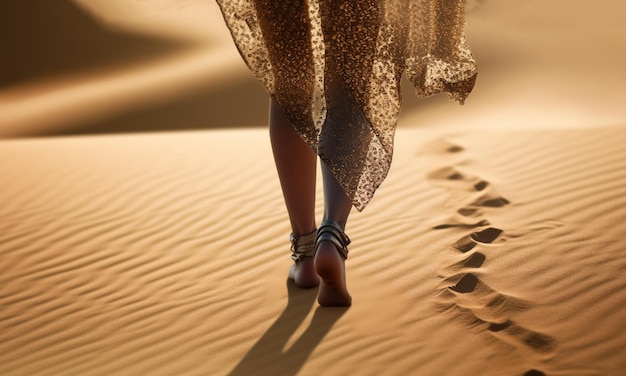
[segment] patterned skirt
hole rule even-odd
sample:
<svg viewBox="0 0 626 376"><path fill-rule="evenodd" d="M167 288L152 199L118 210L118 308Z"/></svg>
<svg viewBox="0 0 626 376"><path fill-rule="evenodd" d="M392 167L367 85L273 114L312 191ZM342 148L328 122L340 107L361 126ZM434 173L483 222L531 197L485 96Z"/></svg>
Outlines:
<svg viewBox="0 0 626 376"><path fill-rule="evenodd" d="M417 96L427 96L443 92L449 93L452 99L462 104L474 86L477 74L477 68L464 37L464 23L465 0L217 0L236 45L245 62L287 117L303 140L310 145L331 170L358 211L363 210L387 175L392 159L394 135L401 104L400 85L402 74L406 74L415 87Z"/></svg>

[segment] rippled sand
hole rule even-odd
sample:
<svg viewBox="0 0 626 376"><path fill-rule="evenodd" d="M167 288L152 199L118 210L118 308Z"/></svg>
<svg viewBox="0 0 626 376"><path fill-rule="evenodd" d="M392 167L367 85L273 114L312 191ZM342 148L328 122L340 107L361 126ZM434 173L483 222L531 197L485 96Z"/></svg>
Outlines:
<svg viewBox="0 0 626 376"><path fill-rule="evenodd" d="M0 244L0 374L5 375L248 375L343 374L440 375L621 375L625 369L626 285L623 226L626 219L626 110L624 104L626 23L621 2L602 0L591 8L577 0L473 2L468 18L468 36L482 70L476 89L463 108L438 97L417 102L407 90L391 173L365 212L352 214L347 230L353 241L347 266L353 306L348 309L317 308L315 290L299 290L286 281L289 260L289 227L265 129L266 97L237 56L214 3L199 0L103 1L60 2L47 1L48 14L65 17L65 32L54 27L53 18L42 20L37 38L93 48L106 41L100 62L36 52L59 65L30 62L19 75L5 75L0 96ZM26 4L0 13L0 21L29 13ZM132 47L146 43L156 47L135 52ZM80 30L83 37L68 38Z"/></svg>

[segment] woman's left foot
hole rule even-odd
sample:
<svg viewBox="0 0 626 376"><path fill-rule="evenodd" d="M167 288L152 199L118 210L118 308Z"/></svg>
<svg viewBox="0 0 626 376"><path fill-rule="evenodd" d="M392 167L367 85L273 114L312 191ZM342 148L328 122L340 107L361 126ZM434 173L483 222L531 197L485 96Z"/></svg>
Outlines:
<svg viewBox="0 0 626 376"><path fill-rule="evenodd" d="M290 238L292 245L291 249L292 253L291 257L295 263L289 268L289 278L293 280L296 286L300 288L313 288L318 286L320 282L319 276L316 274L313 258L315 254L315 244L317 236L317 230L315 230L308 234L297 236L291 235Z"/></svg>
<svg viewBox="0 0 626 376"><path fill-rule="evenodd" d="M289 272L289 278L293 280L296 286L300 288L313 288L318 286L320 282L319 277L315 271L314 265L314 261L313 257L306 257L290 266Z"/></svg>

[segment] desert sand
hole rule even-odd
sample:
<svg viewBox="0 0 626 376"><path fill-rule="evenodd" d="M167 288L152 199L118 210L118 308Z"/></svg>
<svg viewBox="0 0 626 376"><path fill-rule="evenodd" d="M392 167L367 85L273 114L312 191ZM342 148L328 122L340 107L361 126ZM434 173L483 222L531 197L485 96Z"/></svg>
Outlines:
<svg viewBox="0 0 626 376"><path fill-rule="evenodd" d="M366 211L352 214L346 230L352 239L346 273L354 304L349 308L318 308L315 290L299 290L288 281L290 231L273 162L266 127L267 97L238 57L215 3L202 0L128 0L50 1L39 14L28 1L0 6L3 57L0 81L0 333L0 375L626 375L626 267L624 229L626 218L626 94L626 6L616 0L590 3L577 0L477 1L469 3L467 35L481 70L477 86L464 107L452 104L443 96L418 100L407 86L391 172ZM318 219L322 215L321 187L318 183Z"/></svg>

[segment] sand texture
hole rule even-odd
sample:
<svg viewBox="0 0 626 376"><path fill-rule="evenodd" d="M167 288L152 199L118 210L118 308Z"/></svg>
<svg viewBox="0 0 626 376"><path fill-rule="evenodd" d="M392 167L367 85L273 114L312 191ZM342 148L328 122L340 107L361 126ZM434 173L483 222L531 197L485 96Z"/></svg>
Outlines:
<svg viewBox="0 0 626 376"><path fill-rule="evenodd" d="M345 374L357 369L366 374L520 374L533 369L550 374L619 375L626 366L623 355L626 337L618 335L626 325L626 281L622 222L626 221L626 172L623 168L625 133L619 127L588 130L471 133L421 143L431 134L406 129L398 134L397 156L391 175L370 210L353 217L348 230L354 241L347 269L355 305L347 310L317 308L314 290L300 290L286 283L289 232L265 131L252 131L21 140L1 143L0 158L13 161L2 166L2 240L0 374L278 374Z"/></svg>
<svg viewBox="0 0 626 376"><path fill-rule="evenodd" d="M352 241L347 267L348 285L354 301L350 308L319 308L315 290L300 290L287 280L290 229L266 131L267 98L238 57L214 3L201 0L150 0L46 1L46 16L32 13L32 0L0 4L0 47L13 59L0 62L0 313L0 375L509 375L513 376L572 375L617 376L626 375L626 244L624 228L626 221L626 69L626 6L617 1L599 0L592 6L582 0L472 1L468 16L468 36L481 70L476 89L463 108L438 97L417 101L407 89L391 172L366 211L352 214L346 230ZM318 180L317 219L322 215L321 184ZM66 51L45 48L63 41Z"/></svg>

